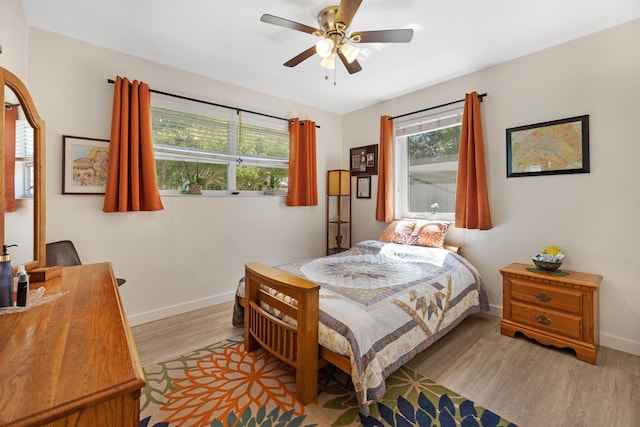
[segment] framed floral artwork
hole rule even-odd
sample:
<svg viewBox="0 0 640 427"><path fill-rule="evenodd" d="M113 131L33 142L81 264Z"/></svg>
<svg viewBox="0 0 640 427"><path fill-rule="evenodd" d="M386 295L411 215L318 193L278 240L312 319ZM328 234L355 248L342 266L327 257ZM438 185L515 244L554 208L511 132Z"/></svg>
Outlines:
<svg viewBox="0 0 640 427"><path fill-rule="evenodd" d="M63 135L63 165L62 194L105 194L109 158L109 140Z"/></svg>

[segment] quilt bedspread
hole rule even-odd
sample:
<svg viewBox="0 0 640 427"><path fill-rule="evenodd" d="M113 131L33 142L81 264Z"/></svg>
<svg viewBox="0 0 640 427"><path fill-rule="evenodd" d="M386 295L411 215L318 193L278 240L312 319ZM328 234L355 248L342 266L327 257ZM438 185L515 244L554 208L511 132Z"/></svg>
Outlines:
<svg viewBox="0 0 640 427"><path fill-rule="evenodd" d="M279 265L278 269L320 284L319 345L350 358L353 383L363 412L367 414L369 402L383 398L385 391L385 378L452 328L469 314L488 309L488 302L477 269L461 256L444 249L386 243L374 240L368 240L359 243L347 251L331 256ZM239 292L243 294L244 286L239 286Z"/></svg>

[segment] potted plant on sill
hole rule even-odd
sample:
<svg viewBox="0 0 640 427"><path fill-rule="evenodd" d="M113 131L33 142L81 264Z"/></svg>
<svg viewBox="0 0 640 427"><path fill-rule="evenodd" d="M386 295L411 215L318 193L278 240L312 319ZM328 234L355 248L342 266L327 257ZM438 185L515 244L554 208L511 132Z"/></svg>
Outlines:
<svg viewBox="0 0 640 427"><path fill-rule="evenodd" d="M188 167L187 163L183 162L187 179L183 182L182 187L182 194L193 194L197 195L202 194L202 188L206 183L206 179L199 174L199 167L196 161L196 169L195 174L191 174Z"/></svg>
<svg viewBox="0 0 640 427"><path fill-rule="evenodd" d="M271 195L275 195L277 191L281 186L281 183L280 178L274 175L271 175L268 180L264 182L264 185L266 190L266 194Z"/></svg>

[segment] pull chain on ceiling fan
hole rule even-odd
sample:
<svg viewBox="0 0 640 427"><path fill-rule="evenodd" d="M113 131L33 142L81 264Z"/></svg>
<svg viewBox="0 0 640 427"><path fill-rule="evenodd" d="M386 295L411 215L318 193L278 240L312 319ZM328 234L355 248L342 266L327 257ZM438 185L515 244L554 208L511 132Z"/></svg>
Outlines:
<svg viewBox="0 0 640 427"><path fill-rule="evenodd" d="M321 10L318 15L318 22L320 29L269 14L263 14L260 21L307 33L321 38L315 45L302 52L283 64L288 67L294 67L315 54L321 57L320 65L327 70L335 70L335 57L338 56L349 73L353 74L363 70L357 60L359 49L356 45L363 43L406 43L411 41L413 34L413 29L397 29L356 32L349 34L349 27L360 5L363 0L341 0L340 6L330 6Z"/></svg>

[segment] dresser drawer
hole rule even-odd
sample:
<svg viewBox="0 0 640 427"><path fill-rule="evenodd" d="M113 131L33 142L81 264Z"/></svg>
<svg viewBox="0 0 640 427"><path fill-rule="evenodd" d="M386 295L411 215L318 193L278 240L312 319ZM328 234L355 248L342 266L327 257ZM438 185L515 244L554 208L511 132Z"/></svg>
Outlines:
<svg viewBox="0 0 640 427"><path fill-rule="evenodd" d="M535 327L540 330L544 330L577 339L582 339L582 323L583 321L581 317L549 310L539 307L520 303L514 301L512 304L512 314L511 318L513 321Z"/></svg>
<svg viewBox="0 0 640 427"><path fill-rule="evenodd" d="M582 300L582 292L575 290L563 288L557 288L533 283L516 279L511 279L511 299L542 307L555 309L577 314L581 314Z"/></svg>

